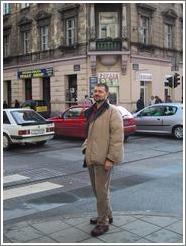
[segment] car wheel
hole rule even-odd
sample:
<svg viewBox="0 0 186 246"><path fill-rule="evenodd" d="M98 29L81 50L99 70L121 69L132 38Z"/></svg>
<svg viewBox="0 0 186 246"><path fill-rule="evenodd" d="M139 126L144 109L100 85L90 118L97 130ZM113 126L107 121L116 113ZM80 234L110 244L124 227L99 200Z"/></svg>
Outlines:
<svg viewBox="0 0 186 246"><path fill-rule="evenodd" d="M183 139L183 127L181 126L176 126L173 131L173 134L175 138L179 140Z"/></svg>
<svg viewBox="0 0 186 246"><path fill-rule="evenodd" d="M43 141L37 142L37 145L41 146L45 144L47 141L45 140Z"/></svg>
<svg viewBox="0 0 186 246"><path fill-rule="evenodd" d="M11 144L9 136L7 134L3 133L3 150L8 150L9 149Z"/></svg>

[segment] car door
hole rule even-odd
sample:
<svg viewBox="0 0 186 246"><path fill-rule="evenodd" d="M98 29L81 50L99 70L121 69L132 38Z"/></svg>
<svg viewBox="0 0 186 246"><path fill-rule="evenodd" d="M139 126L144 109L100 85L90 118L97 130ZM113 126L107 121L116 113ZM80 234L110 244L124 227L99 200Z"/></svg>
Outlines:
<svg viewBox="0 0 186 246"><path fill-rule="evenodd" d="M67 136L78 137L85 137L85 130L86 120L83 114L83 108L79 107L72 107L74 108L69 108L63 115L61 121L60 129L61 135Z"/></svg>
<svg viewBox="0 0 186 246"><path fill-rule="evenodd" d="M136 119L137 131L148 132L157 132L162 130L163 122L163 107L160 105L155 105L146 108L138 113L135 118Z"/></svg>

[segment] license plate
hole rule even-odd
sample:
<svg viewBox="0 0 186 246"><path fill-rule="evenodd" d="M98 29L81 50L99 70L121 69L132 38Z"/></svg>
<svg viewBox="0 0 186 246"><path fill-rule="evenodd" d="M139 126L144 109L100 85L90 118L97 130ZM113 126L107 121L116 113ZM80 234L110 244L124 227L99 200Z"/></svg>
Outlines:
<svg viewBox="0 0 186 246"><path fill-rule="evenodd" d="M44 132L44 129L33 129L35 130L31 130L31 134L35 135L44 134L45 130Z"/></svg>

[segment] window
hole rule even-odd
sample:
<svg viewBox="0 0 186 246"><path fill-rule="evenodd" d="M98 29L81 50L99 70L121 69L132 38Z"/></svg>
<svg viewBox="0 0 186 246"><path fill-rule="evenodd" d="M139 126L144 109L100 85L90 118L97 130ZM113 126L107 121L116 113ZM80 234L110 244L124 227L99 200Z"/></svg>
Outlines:
<svg viewBox="0 0 186 246"><path fill-rule="evenodd" d="M172 48L173 46L173 30L172 25L168 24L165 24L165 47L168 48Z"/></svg>
<svg viewBox="0 0 186 246"><path fill-rule="evenodd" d="M75 19L73 18L69 18L71 19L67 19L66 22L66 43L68 46L72 46L75 42Z"/></svg>
<svg viewBox="0 0 186 246"><path fill-rule="evenodd" d="M3 15L10 14L11 10L10 8L10 4L8 3L4 3L3 8Z"/></svg>
<svg viewBox="0 0 186 246"><path fill-rule="evenodd" d="M3 115L3 124L10 124L10 122L8 118L7 114L4 110Z"/></svg>
<svg viewBox="0 0 186 246"><path fill-rule="evenodd" d="M21 9L29 7L30 3L21 3Z"/></svg>
<svg viewBox="0 0 186 246"><path fill-rule="evenodd" d="M100 12L99 15L99 38L103 38L103 39L108 37L113 38L117 38L119 34L119 26L118 13L116 12Z"/></svg>
<svg viewBox="0 0 186 246"><path fill-rule="evenodd" d="M3 37L3 53L4 57L8 57L9 53L9 35L7 35Z"/></svg>
<svg viewBox="0 0 186 246"><path fill-rule="evenodd" d="M154 107L150 107L143 110L140 114L140 116L145 116L149 117L158 116L163 116L164 114L164 108L162 107L156 106L152 106Z"/></svg>
<svg viewBox="0 0 186 246"><path fill-rule="evenodd" d="M140 35L141 39L140 37L140 42L146 45L149 44L149 18L144 16L141 16L140 29Z"/></svg>
<svg viewBox="0 0 186 246"><path fill-rule="evenodd" d="M79 118L82 111L82 108L71 108L73 109L69 109L69 110L65 112L64 116L65 120L67 118Z"/></svg>
<svg viewBox="0 0 186 246"><path fill-rule="evenodd" d="M47 50L48 50L48 34L49 36L48 31L48 26L42 26L44 27L40 27L40 31L41 45L41 49L42 51Z"/></svg>
<svg viewBox="0 0 186 246"><path fill-rule="evenodd" d="M23 53L26 54L29 52L29 32L27 31L23 32L22 32L23 46Z"/></svg>

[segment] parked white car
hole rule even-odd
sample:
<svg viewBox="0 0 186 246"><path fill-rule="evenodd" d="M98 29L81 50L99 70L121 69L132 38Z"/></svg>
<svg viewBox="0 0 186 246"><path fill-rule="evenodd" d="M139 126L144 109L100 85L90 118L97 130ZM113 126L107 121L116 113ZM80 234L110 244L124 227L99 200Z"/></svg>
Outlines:
<svg viewBox="0 0 186 246"><path fill-rule="evenodd" d="M16 108L11 108L9 109L3 109L3 148L4 150L8 150L13 143L37 143L38 145L42 145L46 143L46 141L53 138L54 136L54 123L48 121L39 114L33 110L32 109Z"/></svg>

